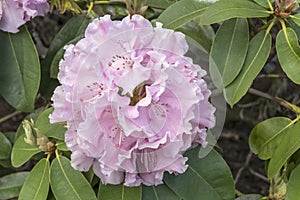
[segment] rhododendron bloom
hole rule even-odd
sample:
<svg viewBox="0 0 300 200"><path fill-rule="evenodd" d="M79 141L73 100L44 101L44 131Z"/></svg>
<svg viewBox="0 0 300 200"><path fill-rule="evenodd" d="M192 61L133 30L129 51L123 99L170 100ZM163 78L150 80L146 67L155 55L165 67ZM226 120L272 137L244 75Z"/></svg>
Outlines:
<svg viewBox="0 0 300 200"><path fill-rule="evenodd" d="M187 168L186 162L187 158L182 155L186 150L199 144L206 145L206 129L214 126L215 122L214 113L215 109L208 101L210 92L205 81L201 78L207 73L198 66L192 63L192 59L184 56L188 49L184 34L163 28L159 22L154 29L148 20L139 15L125 18L121 21L112 21L108 15L95 20L87 27L84 38L75 45L66 45L64 58L60 63L60 70L58 76L61 86L57 87L52 98L54 111L50 116L51 123L68 121L68 129L65 135L65 142L71 153L71 164L76 170L87 171L92 166L96 175L100 177L103 183L118 184L124 182L128 186L136 186L142 183L148 185L157 185L162 183L163 175L165 171L176 174L184 172Z"/></svg>
<svg viewBox="0 0 300 200"><path fill-rule="evenodd" d="M4 31L15 33L18 32L18 27L19 27L24 24L32 18L45 15L49 10L49 5L47 1L48 0L0 0L0 29Z"/></svg>

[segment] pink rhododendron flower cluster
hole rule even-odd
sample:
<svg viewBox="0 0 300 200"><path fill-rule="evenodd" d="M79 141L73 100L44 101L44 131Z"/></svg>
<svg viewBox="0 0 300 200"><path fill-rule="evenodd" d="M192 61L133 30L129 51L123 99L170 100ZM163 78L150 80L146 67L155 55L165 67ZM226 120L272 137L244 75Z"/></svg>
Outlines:
<svg viewBox="0 0 300 200"><path fill-rule="evenodd" d="M49 5L47 1L48 0L0 0L0 29L4 31L15 33L18 32L18 27L19 27L24 24L32 18L45 15L49 10Z"/></svg>
<svg viewBox="0 0 300 200"><path fill-rule="evenodd" d="M184 56L189 48L182 33L162 28L159 22L154 29L148 20L139 15L125 18L121 21L112 21L108 15L94 20L87 28L84 39L80 40L76 45L68 45L63 59L60 63L59 80L62 85L57 87L52 98L54 111L50 116L51 123L68 121L68 129L65 135L65 142L71 153L71 164L76 170L87 171L92 166L96 175L100 177L103 183L116 184L123 183L128 186L136 186L142 183L148 185L157 185L162 183L164 172L175 173L183 173L187 168L186 162L187 158L182 155L186 150L199 144L206 145L206 129L214 126L215 122L214 113L215 109L208 101L210 93L205 82L202 78L206 73L200 66L193 64L192 59Z"/></svg>

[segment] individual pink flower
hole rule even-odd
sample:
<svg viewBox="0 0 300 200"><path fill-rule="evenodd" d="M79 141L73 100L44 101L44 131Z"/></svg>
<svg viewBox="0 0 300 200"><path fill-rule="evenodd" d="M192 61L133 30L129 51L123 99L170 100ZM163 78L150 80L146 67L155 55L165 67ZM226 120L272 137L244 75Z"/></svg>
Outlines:
<svg viewBox="0 0 300 200"><path fill-rule="evenodd" d="M129 16L120 21L112 21L108 15L95 20L87 27L84 38L75 45L68 45L63 59L60 63L59 79L61 86L57 87L52 98L54 110L50 117L51 123L68 121L68 129L65 135L65 142L71 153L71 164L76 170L87 171L92 166L95 173L104 184L119 184L123 182L128 186L136 186L142 183L146 185L157 185L162 183L164 171L177 174L183 173L187 168L186 162L187 158L182 155L186 150L199 144L206 145L206 129L214 126L215 122L214 113L215 109L208 101L210 93L205 82L202 78L206 73L189 58L184 56L188 49L184 34L163 28L159 22L154 29L148 20L139 15L135 15L130 18Z"/></svg>
<svg viewBox="0 0 300 200"><path fill-rule="evenodd" d="M19 27L24 24L32 18L45 15L49 10L49 5L47 1L48 0L0 0L0 29L8 32L15 33L19 31L18 28Z"/></svg>

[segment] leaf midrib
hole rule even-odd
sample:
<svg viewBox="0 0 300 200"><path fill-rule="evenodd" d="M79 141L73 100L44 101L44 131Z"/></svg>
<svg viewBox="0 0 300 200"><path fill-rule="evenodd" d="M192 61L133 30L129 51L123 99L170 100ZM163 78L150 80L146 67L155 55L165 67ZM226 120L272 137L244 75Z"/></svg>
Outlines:
<svg viewBox="0 0 300 200"><path fill-rule="evenodd" d="M46 159L46 161L43 174L42 175L42 179L41 177L40 182L38 188L39 189L37 189L35 194L33 200L35 200L37 196L42 185L42 183L45 178L46 171L48 162Z"/></svg>
<svg viewBox="0 0 300 200"><path fill-rule="evenodd" d="M191 18L193 19L197 17L198 17L202 16L199 14L199 15L196 13L200 13L204 10L208 8L206 6L205 8L199 9L195 11L188 13L190 14L184 15L181 17L175 19L177 20L174 20L165 25L164 27L171 28L169 27L176 29L177 28L181 26L179 25L180 26L176 25L175 27L169 25L172 24L170 25L175 24L177 24L175 23L191 16L196 16Z"/></svg>
<svg viewBox="0 0 300 200"><path fill-rule="evenodd" d="M266 33L261 44L259 49L256 53L254 57L249 65L248 69L246 70L241 79L242 80L244 80L245 77L248 73L252 67L251 67L256 59L257 59L258 56L259 58L259 54L261 53L259 53L264 46L263 44L264 44L269 33L267 31ZM237 92L241 90L235 90L233 97L233 100L237 99L236 98ZM242 81L240 81L236 88L238 88L239 89L242 83Z"/></svg>
<svg viewBox="0 0 300 200"><path fill-rule="evenodd" d="M58 156L57 160L62 171L67 181L71 188L74 192L78 198L79 199L81 199L79 195L71 183L69 179L62 166L62 164Z"/></svg>

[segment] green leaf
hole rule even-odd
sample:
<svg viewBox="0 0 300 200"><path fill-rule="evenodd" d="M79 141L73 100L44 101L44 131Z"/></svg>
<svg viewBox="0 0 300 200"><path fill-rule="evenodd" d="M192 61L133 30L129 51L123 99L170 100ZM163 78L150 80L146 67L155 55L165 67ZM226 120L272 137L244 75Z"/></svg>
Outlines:
<svg viewBox="0 0 300 200"><path fill-rule="evenodd" d="M270 34L265 31L261 31L250 41L246 58L241 71L234 81L229 85L225 88L224 92L226 101L232 106L238 102L247 92L256 76L257 76L263 67L267 60L271 50L271 46L272 38Z"/></svg>
<svg viewBox="0 0 300 200"><path fill-rule="evenodd" d="M24 142L24 135L21 135L17 140L14 146L13 146L11 158L12 162L12 165L15 167L19 167L29 160L32 156L42 151L38 148L28 144Z"/></svg>
<svg viewBox="0 0 300 200"><path fill-rule="evenodd" d="M53 161L51 165L50 174L50 180L52 191L54 195L57 200L64 200L68 199L77 200L95 200L97 199L94 192L89 183L83 175L83 174L76 170L72 168L69 160L65 157L61 156L62 157L56 157Z"/></svg>
<svg viewBox="0 0 300 200"><path fill-rule="evenodd" d="M249 32L248 23L246 19L242 18L236 18L225 21L218 30L210 52L210 60L209 65L210 73L212 80L216 86L220 89L227 86L234 80L241 70L246 56L249 43Z"/></svg>
<svg viewBox="0 0 300 200"><path fill-rule="evenodd" d="M52 137L57 139L64 140L64 133L66 132L65 123L58 123L50 124L49 117L49 115L53 112L53 108L48 108L40 114L40 115L37 119L36 124L35 122L36 127L40 132L42 134L48 137Z"/></svg>
<svg viewBox="0 0 300 200"><path fill-rule="evenodd" d="M270 7L268 3L269 0L253 0L255 3L265 8L269 9ZM275 0L270 0L271 3L275 2L273 1Z"/></svg>
<svg viewBox="0 0 300 200"><path fill-rule="evenodd" d="M293 27L293 29L297 35L298 39L299 41L300 39L300 26L299 26L294 22L295 21L290 18L288 18L287 21L291 27L292 29Z"/></svg>
<svg viewBox="0 0 300 200"><path fill-rule="evenodd" d="M65 142L61 141L58 141L56 144L57 149L61 151L69 151L67 147Z"/></svg>
<svg viewBox="0 0 300 200"><path fill-rule="evenodd" d="M167 0L148 0L147 3L148 6L151 7L159 9L165 9L173 4L171 3L173 2L171 2Z"/></svg>
<svg viewBox="0 0 300 200"><path fill-rule="evenodd" d="M300 47L298 43L298 39L296 33L291 28L287 28L286 31L282 30L278 33L276 41L276 47L278 58L283 70L292 81L297 84L300 84L300 67L299 69L300 63Z"/></svg>
<svg viewBox="0 0 300 200"><path fill-rule="evenodd" d="M164 185L152 186L143 186L143 193L142 191L143 198L141 199L146 200L181 200L180 197L175 194L167 185L163 184Z"/></svg>
<svg viewBox="0 0 300 200"><path fill-rule="evenodd" d="M1 31L0 34L0 55L0 67L1 71L0 76L0 94L4 97L7 102L17 109L26 112L30 112L34 110L34 103L36 95L38 91L40 80L40 65L38 55L35 46L27 29L23 25L18 33L14 34L9 33Z"/></svg>
<svg viewBox="0 0 300 200"><path fill-rule="evenodd" d="M81 15L77 15L70 19L63 27L55 37L50 46L48 53L46 57L46 60L51 59L51 65L49 66L43 66L46 67L50 67L50 74L51 78L55 78L57 77L59 61L63 56L63 49L65 45L76 42L82 38L86 28L90 21L90 19L86 16ZM56 57L58 56L59 58Z"/></svg>
<svg viewBox="0 0 300 200"><path fill-rule="evenodd" d="M274 177L279 171L281 168L287 161L300 147L300 138L299 134L300 126L300 122L297 122L285 131L283 136L280 140L278 145L277 148L273 149L274 152L270 161L268 165L267 174L267 175L270 179Z"/></svg>
<svg viewBox="0 0 300 200"><path fill-rule="evenodd" d="M210 25L204 26L200 26L195 22L192 21L192 22L186 24L175 30L178 31L179 31L185 34L186 36L191 38L197 42L206 52L210 52L211 47L213 39L215 36L214 30L213 29Z"/></svg>
<svg viewBox="0 0 300 200"><path fill-rule="evenodd" d="M18 197L19 194L22 186L25 180L29 173L30 172L18 172L4 176L0 178L0 199L9 199L13 198Z"/></svg>
<svg viewBox="0 0 300 200"><path fill-rule="evenodd" d="M263 196L258 194L246 194L248 195L244 195L237 198L234 200L261 200Z"/></svg>
<svg viewBox="0 0 300 200"><path fill-rule="evenodd" d="M0 159L9 159L10 157L12 147L11 143L5 135L1 132L0 133L0 148L1 146L0 155Z"/></svg>
<svg viewBox="0 0 300 200"><path fill-rule="evenodd" d="M122 184L116 185L105 185L100 182L98 193L98 199L101 200L141 200L142 198L142 186L136 187L127 187Z"/></svg>
<svg viewBox="0 0 300 200"><path fill-rule="evenodd" d="M300 13L298 14L292 15L290 16L295 23L299 26L300 26Z"/></svg>
<svg viewBox="0 0 300 200"><path fill-rule="evenodd" d="M293 171L290 176L289 181L287 187L287 191L285 200L294 200L299 198L300 194L299 185L300 187L300 165L298 165Z"/></svg>
<svg viewBox="0 0 300 200"><path fill-rule="evenodd" d="M245 18L268 17L270 14L266 9L250 0L221 0L217 2L208 7L204 13L201 19L201 24L205 25L206 24L211 24L227 20L227 19L240 17Z"/></svg>
<svg viewBox="0 0 300 200"><path fill-rule="evenodd" d="M44 158L37 163L30 173L26 179L22 188L19 196L19 200L46 200L48 195L49 189L49 177L50 165L48 160Z"/></svg>
<svg viewBox="0 0 300 200"><path fill-rule="evenodd" d="M234 185L231 173L229 168L226 163L218 153L213 150L205 157L201 159L198 159L199 147L186 152L186 156L189 158L187 164L188 164L188 168L186 172L180 175L176 176L165 173L164 181L167 186L173 190L181 199L188 200L199 200L199 196L203 199L224 200L230 200L234 199L235 193Z"/></svg>
<svg viewBox="0 0 300 200"><path fill-rule="evenodd" d="M281 143L282 135L285 130L293 124L289 118L281 117L274 117L261 122L254 127L250 134L249 139L249 144L250 148L253 153L258 154L258 157L263 160L266 160L271 158L273 154L275 149L277 148L279 143Z"/></svg>
<svg viewBox="0 0 300 200"><path fill-rule="evenodd" d="M182 25L192 20L201 16L206 9L209 4L209 3L201 1L195 0L182 0L180 1L175 3L169 7L158 17L158 21L163 23L163 27L165 28L174 29L178 28Z"/></svg>
<svg viewBox="0 0 300 200"><path fill-rule="evenodd" d="M78 41L82 37L87 26L91 19L89 19L85 16L81 15L76 15L68 21L55 37L50 46L46 57L42 65L42 77L40 90L42 94L47 97L50 97L58 84L59 84L56 78L58 70L58 66L60 58L62 58L64 49L63 51L64 46L73 42ZM73 39L77 38L77 40Z"/></svg>

